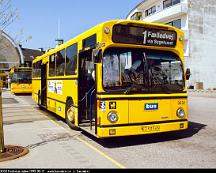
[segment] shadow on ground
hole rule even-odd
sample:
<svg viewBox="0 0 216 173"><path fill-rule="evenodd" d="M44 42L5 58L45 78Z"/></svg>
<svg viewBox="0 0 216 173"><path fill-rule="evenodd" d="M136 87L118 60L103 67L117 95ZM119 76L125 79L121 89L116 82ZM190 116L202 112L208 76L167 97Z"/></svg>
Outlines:
<svg viewBox="0 0 216 173"><path fill-rule="evenodd" d="M193 137L195 134L199 133L200 130L204 129L207 125L202 124L194 122L189 122L189 127L188 129L183 131L171 132L156 134L145 135L133 136L122 137L112 138L102 139L98 139L92 136L85 132L82 133L104 147L109 148L117 148L122 147L139 145L156 143L182 139L187 138Z"/></svg>
<svg viewBox="0 0 216 173"><path fill-rule="evenodd" d="M81 133L92 140L106 148L117 148L122 147L139 145L156 143L169 141L176 140L193 137L195 135L201 130L206 128L208 126L207 125L194 122L189 122L189 126L188 129L183 131L169 132L157 134L143 135L135 136L119 137L113 138L109 138L99 139L92 135L86 132L81 130ZM44 111L44 110L42 111L48 113L45 115L56 121L62 121L65 123L66 123L64 119L46 110ZM39 110L41 109L37 108L35 108Z"/></svg>

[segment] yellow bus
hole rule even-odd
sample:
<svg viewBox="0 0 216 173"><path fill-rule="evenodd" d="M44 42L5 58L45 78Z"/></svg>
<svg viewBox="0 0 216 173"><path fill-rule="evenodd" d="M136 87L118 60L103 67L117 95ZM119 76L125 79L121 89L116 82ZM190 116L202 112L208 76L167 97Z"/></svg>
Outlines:
<svg viewBox="0 0 216 173"><path fill-rule="evenodd" d="M184 71L184 33L179 29L166 25L149 23L140 21L120 20L111 20L98 25L63 44L47 52L33 61L33 99L42 107L64 118L69 126L73 129L82 129L100 138L123 136L148 134L165 132L183 130L188 128L188 103L186 87L186 80L189 76L189 71Z"/></svg>
<svg viewBox="0 0 216 173"><path fill-rule="evenodd" d="M9 74L10 78L10 83L11 93L16 94L31 94L32 92L32 68L30 67L16 67L16 66L12 68L11 69Z"/></svg>

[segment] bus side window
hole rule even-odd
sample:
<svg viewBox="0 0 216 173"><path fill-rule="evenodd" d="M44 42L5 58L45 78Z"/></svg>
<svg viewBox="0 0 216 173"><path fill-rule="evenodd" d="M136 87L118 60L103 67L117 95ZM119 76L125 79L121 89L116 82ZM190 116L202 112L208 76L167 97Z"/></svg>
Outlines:
<svg viewBox="0 0 216 173"><path fill-rule="evenodd" d="M35 78L36 76L36 63L32 64L32 78Z"/></svg>
<svg viewBox="0 0 216 173"><path fill-rule="evenodd" d="M66 75L76 75L77 73L77 44L73 44L73 45L67 48L66 51Z"/></svg>
<svg viewBox="0 0 216 173"><path fill-rule="evenodd" d="M54 54L50 56L49 63L49 76L55 76L55 55Z"/></svg>
<svg viewBox="0 0 216 173"><path fill-rule="evenodd" d="M37 77L39 77L40 79L41 75L41 67L42 61L38 61L40 62L37 62Z"/></svg>
<svg viewBox="0 0 216 173"><path fill-rule="evenodd" d="M65 50L60 50L62 51L57 52L56 57L56 76L64 76L65 66Z"/></svg>

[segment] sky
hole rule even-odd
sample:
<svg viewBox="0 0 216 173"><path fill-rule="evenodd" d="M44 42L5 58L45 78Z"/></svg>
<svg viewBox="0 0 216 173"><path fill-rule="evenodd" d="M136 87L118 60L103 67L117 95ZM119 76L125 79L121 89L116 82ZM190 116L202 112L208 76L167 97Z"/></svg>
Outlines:
<svg viewBox="0 0 216 173"><path fill-rule="evenodd" d="M12 0L12 6L14 9L18 8L19 18L8 27L6 31L10 36L16 40L20 40L23 47L35 49L42 48L46 49L50 48L55 47L55 40L60 34L60 38L64 39L64 41L67 41L98 24L104 22L108 20L117 19L125 19L128 14L136 5L143 0L76 0L78 1L72 0Z"/></svg>

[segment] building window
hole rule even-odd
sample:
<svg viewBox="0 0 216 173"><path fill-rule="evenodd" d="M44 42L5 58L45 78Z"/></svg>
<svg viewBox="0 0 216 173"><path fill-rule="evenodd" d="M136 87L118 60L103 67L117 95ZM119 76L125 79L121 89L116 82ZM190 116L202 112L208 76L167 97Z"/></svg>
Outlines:
<svg viewBox="0 0 216 173"><path fill-rule="evenodd" d="M55 55L54 54L50 56L49 65L49 76L55 76Z"/></svg>
<svg viewBox="0 0 216 173"><path fill-rule="evenodd" d="M180 0L172 0L172 5L176 5L176 4L180 3Z"/></svg>
<svg viewBox="0 0 216 173"><path fill-rule="evenodd" d="M75 44L71 46L66 49L66 75L75 75L77 72L77 44Z"/></svg>
<svg viewBox="0 0 216 173"><path fill-rule="evenodd" d="M131 17L131 20L141 20L142 16L142 12L138 12L134 13Z"/></svg>
<svg viewBox="0 0 216 173"><path fill-rule="evenodd" d="M181 19L177 19L179 20L174 20L173 22L173 26L177 28L181 29Z"/></svg>
<svg viewBox="0 0 216 173"><path fill-rule="evenodd" d="M166 23L168 25L173 26L177 28L181 29L181 19L179 19Z"/></svg>
<svg viewBox="0 0 216 173"><path fill-rule="evenodd" d="M60 50L62 51L57 52L56 57L56 76L64 76L65 66L65 50Z"/></svg>
<svg viewBox="0 0 216 173"><path fill-rule="evenodd" d="M166 0L164 1L163 2L163 7L164 9L177 4L180 3L180 0Z"/></svg>
<svg viewBox="0 0 216 173"><path fill-rule="evenodd" d="M154 6L150 8L145 11L145 15L146 17L151 15L155 13L156 11L156 6Z"/></svg>

